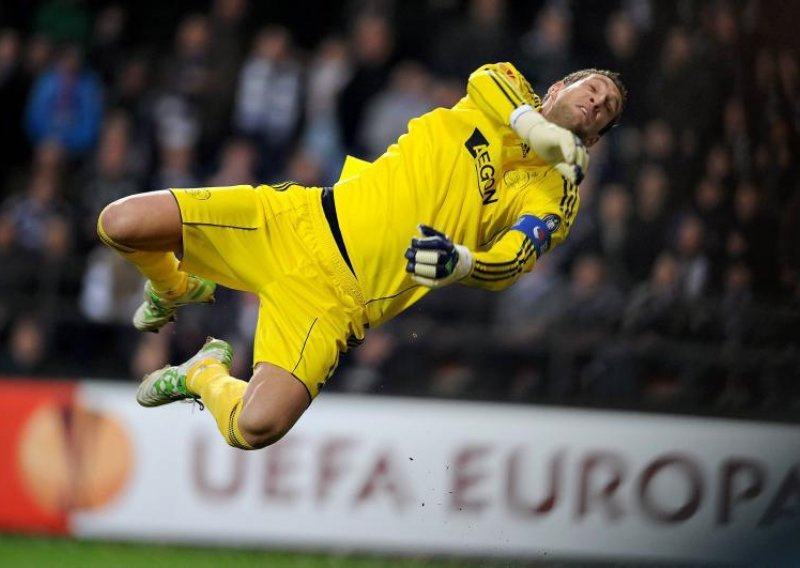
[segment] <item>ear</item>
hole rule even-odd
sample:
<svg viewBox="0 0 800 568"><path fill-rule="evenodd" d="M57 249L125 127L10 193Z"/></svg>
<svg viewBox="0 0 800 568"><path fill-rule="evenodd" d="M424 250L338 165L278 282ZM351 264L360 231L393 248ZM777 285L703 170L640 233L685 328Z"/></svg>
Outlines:
<svg viewBox="0 0 800 568"><path fill-rule="evenodd" d="M564 81L557 81L549 87L547 92L548 96L556 96L565 86Z"/></svg>
<svg viewBox="0 0 800 568"><path fill-rule="evenodd" d="M542 102L542 111L547 111L554 102L558 96L559 92L563 90L565 85L562 81L558 81L552 84L548 89L545 97Z"/></svg>

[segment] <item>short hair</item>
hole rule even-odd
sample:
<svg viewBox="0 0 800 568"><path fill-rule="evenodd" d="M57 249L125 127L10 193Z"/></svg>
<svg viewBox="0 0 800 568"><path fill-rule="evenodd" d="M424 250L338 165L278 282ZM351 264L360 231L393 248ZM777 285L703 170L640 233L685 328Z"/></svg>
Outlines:
<svg viewBox="0 0 800 568"><path fill-rule="evenodd" d="M612 81L619 91L621 96L620 107L613 119L604 127L599 131L599 135L603 135L616 125L626 105L628 93L627 89L621 80L619 73L603 69L587 68L570 73L560 80L566 85L570 85L592 75L601 75L607 77Z"/></svg>

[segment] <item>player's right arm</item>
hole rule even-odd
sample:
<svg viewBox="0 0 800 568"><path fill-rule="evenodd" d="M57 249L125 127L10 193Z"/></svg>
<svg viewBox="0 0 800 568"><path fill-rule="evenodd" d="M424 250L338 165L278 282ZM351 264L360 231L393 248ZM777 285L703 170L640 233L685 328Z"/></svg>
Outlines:
<svg viewBox="0 0 800 568"><path fill-rule="evenodd" d="M588 153L582 141L572 132L549 121L540 114L541 100L521 73L511 63L496 63L482 66L470 75L467 87L467 95L481 111L496 122L509 126L531 147L538 156L555 167L570 183L579 184L588 168Z"/></svg>
<svg viewBox="0 0 800 568"><path fill-rule="evenodd" d="M517 221L488 251L472 251L462 245L453 243L448 236L428 226L420 225L421 238L413 238L405 254L407 271L416 283L432 288L438 288L460 281L469 286L495 291L503 290L518 280L521 275L532 270L536 260L565 235L564 228L559 232L561 221L557 215L549 214L541 218L532 214L522 214Z"/></svg>

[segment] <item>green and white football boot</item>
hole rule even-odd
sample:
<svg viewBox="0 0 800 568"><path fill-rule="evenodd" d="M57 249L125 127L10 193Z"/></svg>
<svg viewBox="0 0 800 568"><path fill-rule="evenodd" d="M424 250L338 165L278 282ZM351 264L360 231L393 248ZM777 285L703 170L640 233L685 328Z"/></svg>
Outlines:
<svg viewBox="0 0 800 568"><path fill-rule="evenodd" d="M187 288L185 293L175 298L165 298L157 293L149 280L144 285L144 301L136 311L133 318L133 326L140 331L156 332L167 323L175 319L175 312L178 308L189 304L202 303L213 303L216 285L213 281L193 275L188 275Z"/></svg>
<svg viewBox="0 0 800 568"><path fill-rule="evenodd" d="M137 391L137 401L141 406L150 407L158 406L181 400L199 400L199 396L190 392L187 388L186 383L187 374L191 368L210 359L220 363L229 369L233 358L233 352L231 346L225 341L209 337L198 353L182 364L177 366L166 366L161 369L145 375Z"/></svg>

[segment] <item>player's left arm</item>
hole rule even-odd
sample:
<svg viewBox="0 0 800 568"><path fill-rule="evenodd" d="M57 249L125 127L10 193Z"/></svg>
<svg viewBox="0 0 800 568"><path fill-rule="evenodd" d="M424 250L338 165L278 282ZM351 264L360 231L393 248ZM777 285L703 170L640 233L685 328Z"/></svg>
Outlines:
<svg viewBox="0 0 800 568"><path fill-rule="evenodd" d="M531 271L537 259L565 236L560 217L555 214L542 215L523 214L497 242L487 251L471 251L465 246L453 243L445 234L424 225L419 226L424 237L413 239L405 255L407 261L406 270L416 283L433 288L438 288L457 282L470 286L496 291L503 290L518 280L522 273Z"/></svg>
<svg viewBox="0 0 800 568"><path fill-rule="evenodd" d="M589 155L583 142L572 132L549 121L541 115L541 99L533 90L527 80L510 62L483 65L470 75L467 86L467 95L481 111L496 122L508 126L533 149L538 156L553 166L571 183L577 185L582 181L589 164Z"/></svg>

